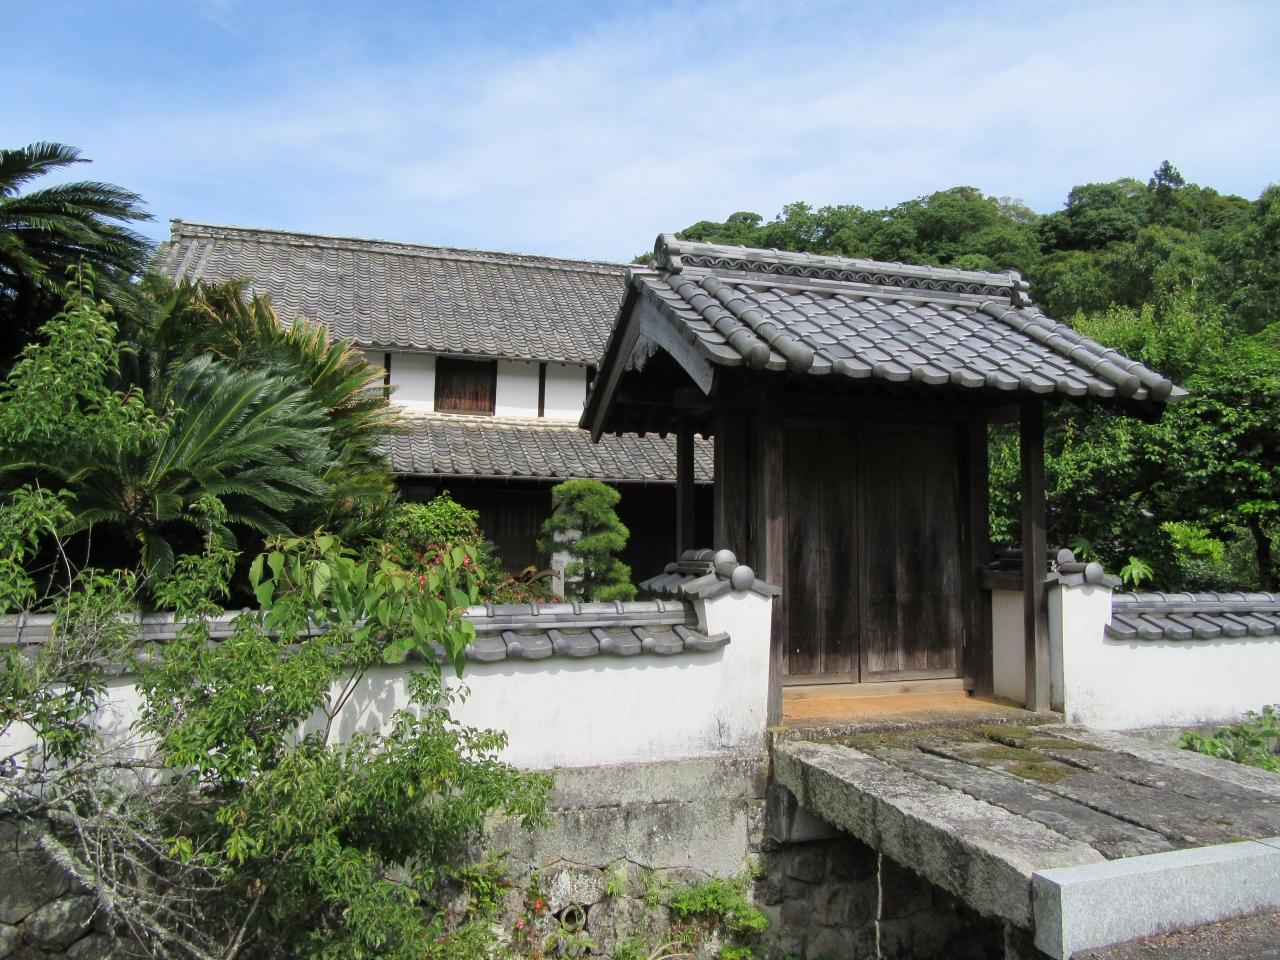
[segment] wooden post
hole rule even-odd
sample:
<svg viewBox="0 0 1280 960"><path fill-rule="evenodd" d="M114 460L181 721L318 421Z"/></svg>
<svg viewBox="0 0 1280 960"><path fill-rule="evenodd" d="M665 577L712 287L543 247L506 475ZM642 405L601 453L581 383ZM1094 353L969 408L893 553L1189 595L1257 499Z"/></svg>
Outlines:
<svg viewBox="0 0 1280 960"><path fill-rule="evenodd" d="M1050 710L1050 656L1044 590L1047 548L1044 466L1044 415L1042 402L1030 400L1022 403L1020 413L1020 447L1023 605L1024 610L1025 676L1026 709L1038 712Z"/></svg>
<svg viewBox="0 0 1280 960"><path fill-rule="evenodd" d="M990 592L981 588L979 582L982 566L990 561L989 498L989 458L988 425L984 417L977 416L967 425L967 478L969 511L967 521L969 548L966 560L968 575L964 581L967 586L969 607L964 663L964 675L973 681L973 692L980 697L993 695L993 639Z"/></svg>
<svg viewBox="0 0 1280 960"><path fill-rule="evenodd" d="M676 453L677 467L676 498L676 549L678 558L685 550L697 547L695 541L695 514L694 435L690 418L681 416L677 421Z"/></svg>

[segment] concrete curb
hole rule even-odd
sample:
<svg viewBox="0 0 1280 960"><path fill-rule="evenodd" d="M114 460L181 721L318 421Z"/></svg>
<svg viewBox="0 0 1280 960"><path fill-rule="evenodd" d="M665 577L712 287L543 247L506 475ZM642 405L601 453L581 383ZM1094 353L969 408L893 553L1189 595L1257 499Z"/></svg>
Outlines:
<svg viewBox="0 0 1280 960"><path fill-rule="evenodd" d="M1280 837L1224 844L1037 871L1032 878L1035 947L1057 960L1066 960L1079 951L1121 943L1176 930L1280 908Z"/></svg>

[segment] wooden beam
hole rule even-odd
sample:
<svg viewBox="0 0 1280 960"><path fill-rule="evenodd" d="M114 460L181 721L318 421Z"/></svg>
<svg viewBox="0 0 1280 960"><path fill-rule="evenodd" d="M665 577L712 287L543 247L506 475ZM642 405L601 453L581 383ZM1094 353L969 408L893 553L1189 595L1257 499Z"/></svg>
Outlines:
<svg viewBox="0 0 1280 960"><path fill-rule="evenodd" d="M1022 402L1020 414L1020 446L1023 606L1024 610L1025 678L1026 709L1038 712L1050 710L1050 657L1044 589L1047 549L1044 461L1044 409L1039 401L1030 400Z"/></svg>
<svg viewBox="0 0 1280 960"><path fill-rule="evenodd" d="M682 416L677 421L676 453L677 467L676 496L676 537L677 557L688 549L696 548L695 535L694 431L690 418Z"/></svg>

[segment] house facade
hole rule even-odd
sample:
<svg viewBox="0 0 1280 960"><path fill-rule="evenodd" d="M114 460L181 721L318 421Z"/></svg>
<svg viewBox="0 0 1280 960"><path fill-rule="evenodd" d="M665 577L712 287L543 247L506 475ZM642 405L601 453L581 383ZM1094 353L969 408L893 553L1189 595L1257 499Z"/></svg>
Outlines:
<svg viewBox="0 0 1280 960"><path fill-rule="evenodd" d="M334 336L352 340L383 373L393 401L404 409L408 430L392 440L386 453L407 497L425 500L446 489L460 502L479 511L482 525L510 570L545 562L534 545L539 527L550 511L550 488L564 479L587 477L610 483L623 495L618 513L633 533L626 558L638 578L659 569L676 551L674 524L654 524L653 518L674 516L675 440L657 436L620 436L595 445L578 426L588 387L619 309L626 267L608 263L203 224L174 220L170 237L156 252L155 270L174 280L223 282L244 277L253 293L268 295L285 324L300 316L326 324ZM710 504L711 444L699 441L695 454L700 496Z"/></svg>

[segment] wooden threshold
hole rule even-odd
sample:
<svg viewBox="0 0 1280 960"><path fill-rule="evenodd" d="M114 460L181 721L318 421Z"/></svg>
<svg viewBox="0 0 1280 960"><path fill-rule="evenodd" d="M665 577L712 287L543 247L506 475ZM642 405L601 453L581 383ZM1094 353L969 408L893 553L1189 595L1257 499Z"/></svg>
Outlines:
<svg viewBox="0 0 1280 960"><path fill-rule="evenodd" d="M784 687L783 695L785 700L830 699L844 699L867 698L915 694L965 693L966 681L962 678L943 678L893 681L880 681L860 683L847 682L841 683L824 682L807 684L803 683L790 684Z"/></svg>

